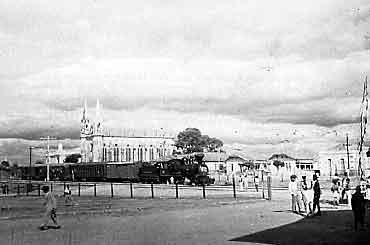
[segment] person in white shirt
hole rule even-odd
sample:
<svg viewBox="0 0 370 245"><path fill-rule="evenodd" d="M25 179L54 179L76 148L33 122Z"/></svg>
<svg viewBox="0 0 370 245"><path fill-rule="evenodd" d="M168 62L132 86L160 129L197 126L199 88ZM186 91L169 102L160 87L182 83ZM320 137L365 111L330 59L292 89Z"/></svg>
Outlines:
<svg viewBox="0 0 370 245"><path fill-rule="evenodd" d="M301 190L303 203L306 211L306 215L309 216L312 212L313 194L312 186L312 182L309 182L306 177L307 176L302 176L302 180L300 184L301 186Z"/></svg>
<svg viewBox="0 0 370 245"><path fill-rule="evenodd" d="M292 212L297 213L298 213L296 207L297 205L300 213L301 209L300 211L299 201L298 198L299 198L298 194L299 190L298 189L298 185L296 181L297 177L294 175L293 174L290 178L291 182L290 180L288 188L292 199Z"/></svg>
<svg viewBox="0 0 370 245"><path fill-rule="evenodd" d="M66 185L66 187L64 191L65 201L66 204L72 204L73 202L71 189L70 189L69 185Z"/></svg>
<svg viewBox="0 0 370 245"><path fill-rule="evenodd" d="M45 193L44 200L45 211L43 221L44 221L42 226L40 226L40 229L43 230L48 229L49 226L48 225L49 218L51 218L55 226L53 227L59 229L60 227L60 226L57 221L56 208L57 205L56 200L52 192L49 191L49 186L43 186L42 190Z"/></svg>

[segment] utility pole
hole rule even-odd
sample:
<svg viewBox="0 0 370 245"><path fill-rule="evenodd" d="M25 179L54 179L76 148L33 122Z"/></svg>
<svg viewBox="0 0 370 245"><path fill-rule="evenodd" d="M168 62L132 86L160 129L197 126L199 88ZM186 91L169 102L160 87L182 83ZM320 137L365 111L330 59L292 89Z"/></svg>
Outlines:
<svg viewBox="0 0 370 245"><path fill-rule="evenodd" d="M34 147L29 146L29 183L31 186L31 181L32 173L31 169L32 157L32 148Z"/></svg>
<svg viewBox="0 0 370 245"><path fill-rule="evenodd" d="M348 132L346 135L346 142L347 158L347 164L348 162L347 169L347 174L349 177L350 167L350 163L349 148L349 143Z"/></svg>
<svg viewBox="0 0 370 245"><path fill-rule="evenodd" d="M47 140L47 155L46 162L47 170L47 174L46 181L50 181L50 174L49 176L50 168L50 140L56 140L56 137L48 136L46 137L42 137L39 139L43 140Z"/></svg>

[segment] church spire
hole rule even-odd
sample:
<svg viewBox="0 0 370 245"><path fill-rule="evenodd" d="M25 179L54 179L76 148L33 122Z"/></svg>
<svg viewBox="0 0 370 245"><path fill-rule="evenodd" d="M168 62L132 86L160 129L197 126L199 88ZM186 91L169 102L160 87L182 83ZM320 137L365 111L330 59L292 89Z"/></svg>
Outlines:
<svg viewBox="0 0 370 245"><path fill-rule="evenodd" d="M101 111L101 107L98 97L96 103L96 107L95 124L95 134L100 134L98 135L102 134L102 122Z"/></svg>
<svg viewBox="0 0 370 245"><path fill-rule="evenodd" d="M85 97L84 104L82 115L82 120L86 120L87 118L87 101Z"/></svg>
<svg viewBox="0 0 370 245"><path fill-rule="evenodd" d="M100 106L99 98L97 98L96 105L96 117L95 119L97 123L101 122L102 121L101 117Z"/></svg>

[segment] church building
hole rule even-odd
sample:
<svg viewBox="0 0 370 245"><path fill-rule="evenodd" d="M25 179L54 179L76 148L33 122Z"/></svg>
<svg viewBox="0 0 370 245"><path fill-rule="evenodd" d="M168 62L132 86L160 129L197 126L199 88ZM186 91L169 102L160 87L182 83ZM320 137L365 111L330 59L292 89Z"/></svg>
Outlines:
<svg viewBox="0 0 370 245"><path fill-rule="evenodd" d="M90 120L87 114L87 108L86 101L83 108L82 115L80 133L81 163L96 162L113 162L130 163L143 161L144 162L156 160L162 157L172 155L175 147L174 137L162 135L160 136L155 135L149 136L144 135L112 134L107 130L103 128L103 121L101 115L101 111L99 100L97 100L96 107L96 114L94 120Z"/></svg>

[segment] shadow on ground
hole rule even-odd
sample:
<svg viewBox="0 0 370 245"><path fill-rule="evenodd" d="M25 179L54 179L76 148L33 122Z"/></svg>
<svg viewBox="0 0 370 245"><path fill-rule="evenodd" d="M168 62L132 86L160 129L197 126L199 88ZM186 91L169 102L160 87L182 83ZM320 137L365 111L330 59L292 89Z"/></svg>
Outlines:
<svg viewBox="0 0 370 245"><path fill-rule="evenodd" d="M312 217L308 218L304 218L296 222L263 231L231 239L230 241L261 243L286 245L303 244L301 245L310 244L370 244L370 220L368 214L365 221L365 231L354 231L353 216L352 211L349 210L323 211L321 216Z"/></svg>

